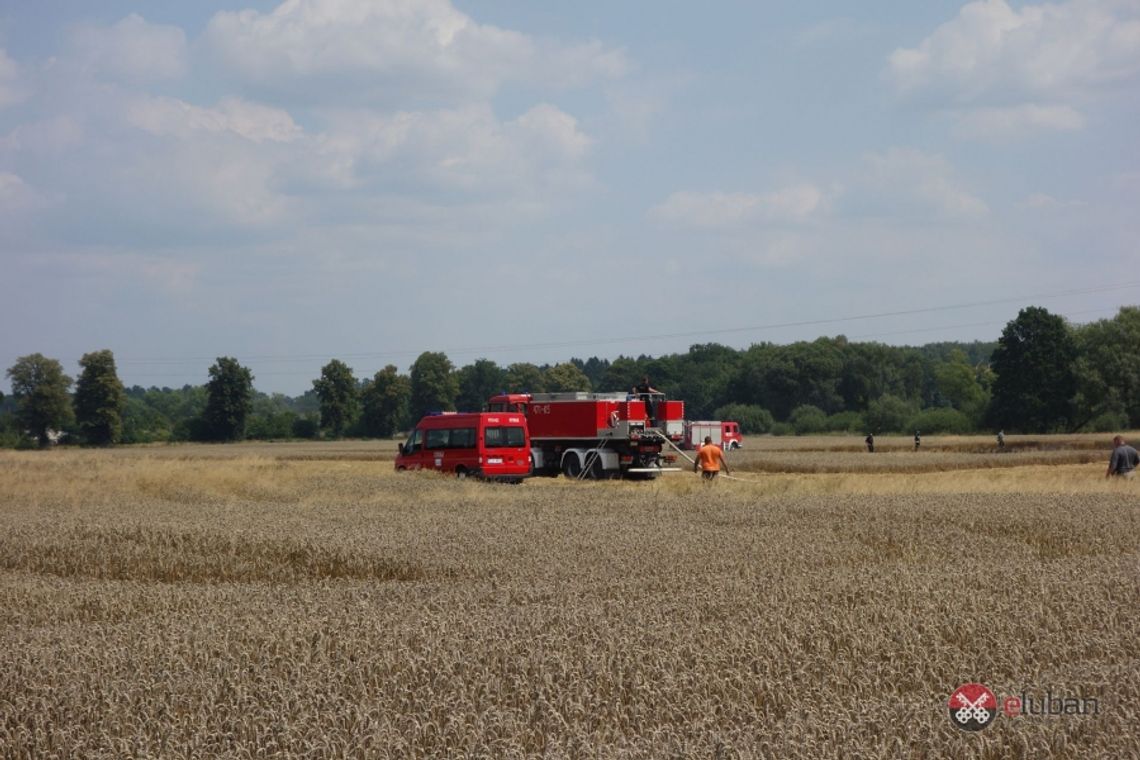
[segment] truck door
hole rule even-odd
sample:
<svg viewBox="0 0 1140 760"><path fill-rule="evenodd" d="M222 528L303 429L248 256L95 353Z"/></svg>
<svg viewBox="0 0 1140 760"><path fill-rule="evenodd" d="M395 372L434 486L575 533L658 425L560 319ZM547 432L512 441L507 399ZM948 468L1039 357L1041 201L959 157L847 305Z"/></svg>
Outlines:
<svg viewBox="0 0 1140 760"><path fill-rule="evenodd" d="M408 440L404 444L401 452L399 465L407 469L421 469L424 465L424 431L417 427L410 435Z"/></svg>
<svg viewBox="0 0 1140 760"><path fill-rule="evenodd" d="M448 469L451 457L447 456L447 448L449 444L449 430L445 428L430 428L425 431L424 444L424 466L442 471Z"/></svg>

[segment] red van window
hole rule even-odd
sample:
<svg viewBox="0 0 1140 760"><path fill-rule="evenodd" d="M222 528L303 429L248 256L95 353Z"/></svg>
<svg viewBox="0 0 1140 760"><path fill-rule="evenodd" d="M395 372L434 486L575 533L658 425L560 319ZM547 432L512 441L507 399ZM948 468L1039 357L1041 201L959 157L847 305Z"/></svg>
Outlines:
<svg viewBox="0 0 1140 760"><path fill-rule="evenodd" d="M502 427L487 427L484 432L485 448L516 448L523 447L525 443L524 429L520 426L506 426Z"/></svg>
<svg viewBox="0 0 1140 760"><path fill-rule="evenodd" d="M449 448L453 449L460 448L474 448L476 441L476 432L474 428L445 428L441 429L427 429L426 434L425 448L431 450Z"/></svg>
<svg viewBox="0 0 1140 760"><path fill-rule="evenodd" d="M459 428L450 430L450 439L448 445L449 448L474 448L476 444L476 432L475 428Z"/></svg>

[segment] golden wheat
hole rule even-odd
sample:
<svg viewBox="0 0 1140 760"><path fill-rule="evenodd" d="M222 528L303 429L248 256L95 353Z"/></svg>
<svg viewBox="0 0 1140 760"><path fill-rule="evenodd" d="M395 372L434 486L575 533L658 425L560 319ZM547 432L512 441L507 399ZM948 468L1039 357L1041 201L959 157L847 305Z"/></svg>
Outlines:
<svg viewBox="0 0 1140 760"><path fill-rule="evenodd" d="M641 483L532 480L516 488L392 471L390 446L354 442L327 449L317 444L0 453L0 754L7 758L230 757L1136 757L1140 719L1140 484L1103 480L1103 463L933 472L745 473L707 485L688 472ZM946 714L949 692L968 681L982 681L997 693L1079 693L1099 699L1098 716L1001 718L978 735L956 729Z"/></svg>

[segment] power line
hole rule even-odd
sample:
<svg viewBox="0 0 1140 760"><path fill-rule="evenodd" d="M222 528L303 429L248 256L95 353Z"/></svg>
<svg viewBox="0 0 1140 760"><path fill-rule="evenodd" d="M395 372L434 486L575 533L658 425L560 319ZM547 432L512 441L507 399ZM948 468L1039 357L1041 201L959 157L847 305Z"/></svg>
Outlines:
<svg viewBox="0 0 1140 760"><path fill-rule="evenodd" d="M1006 320L990 320L986 321L953 324L889 331L885 331L848 336L852 340L874 339L886 336L919 333L927 333L972 327L992 327L1003 324ZM288 371L258 371L257 378L269 377L312 376L311 370ZM1068 312L1058 315L1067 318L1079 315L1098 314L1110 314L1115 312L1116 308L1104 308L1100 309L1088 309ZM137 377L153 378L157 377L184 378L186 373L135 372L131 373Z"/></svg>
<svg viewBox="0 0 1140 760"><path fill-rule="evenodd" d="M1140 280L1112 285L1025 295L1015 297L911 309L851 315L839 317L656 334L607 338L592 338L524 344L507 344L444 348L443 352L449 355L459 355L492 352L513 352L537 349L568 348L687 338L693 338L862 321L892 317L907 316L1021 302L1031 299L1060 298L1116 291L1140 287ZM135 357L116 360L120 364L174 365L213 361L218 357L155 357L151 358ZM314 354L295 354L244 356L242 360L248 362L294 362L328 358L331 354L327 352ZM406 356L419 356L420 350L398 350L334 354L342 360L379 359ZM947 326L940 329L994 324L989 322L980 324ZM300 374L296 373L261 373L266 374ZM916 333L922 330L907 330Z"/></svg>

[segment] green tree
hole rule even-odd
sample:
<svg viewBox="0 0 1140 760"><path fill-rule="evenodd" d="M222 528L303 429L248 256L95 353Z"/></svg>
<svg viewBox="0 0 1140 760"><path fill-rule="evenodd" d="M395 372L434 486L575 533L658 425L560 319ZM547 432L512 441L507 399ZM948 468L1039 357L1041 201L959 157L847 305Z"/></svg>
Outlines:
<svg viewBox="0 0 1140 760"><path fill-rule="evenodd" d="M903 350L877 343L848 343L842 346L842 370L838 388L847 410L865 410L871 401L885 394L904 395L902 376Z"/></svg>
<svg viewBox="0 0 1140 760"><path fill-rule="evenodd" d="M797 435L808 435L824 431L827 427L827 415L819 408L812 405L805 404L796 407L789 416L789 421Z"/></svg>
<svg viewBox="0 0 1140 760"><path fill-rule="evenodd" d="M98 445L110 445L120 441L123 429L123 414L126 404L125 390L117 374L113 353L108 349L85 354L79 361L82 371L77 381L74 402L75 415L80 434L87 443Z"/></svg>
<svg viewBox="0 0 1140 760"><path fill-rule="evenodd" d="M866 423L862 413L854 411L842 411L828 416L826 420L826 430L836 432L859 433L865 432L866 428Z"/></svg>
<svg viewBox="0 0 1140 760"><path fill-rule="evenodd" d="M974 423L962 412L953 408L942 407L924 409L910 419L909 425L925 434L965 434L974 429Z"/></svg>
<svg viewBox="0 0 1140 760"><path fill-rule="evenodd" d="M714 413L715 409L729 403L747 403L752 406L760 406L749 401L746 395L735 396L731 391L741 363L741 352L716 343L691 345L687 354L678 358L675 367L675 384L669 388L670 397L684 401L686 417L690 419L726 419ZM628 385L620 390L630 390Z"/></svg>
<svg viewBox="0 0 1140 760"><path fill-rule="evenodd" d="M578 366L590 380L591 388L598 388L603 387L604 377L610 365L608 360L599 359L598 357L592 357L584 361L572 357L571 362Z"/></svg>
<svg viewBox="0 0 1140 760"><path fill-rule="evenodd" d="M918 411L916 404L893 395L887 394L871 402L863 416L869 432L876 433L902 432L907 430L911 421Z"/></svg>
<svg viewBox="0 0 1140 760"><path fill-rule="evenodd" d="M605 371L602 389L608 392L628 392L641 381L646 373L640 363L634 359L624 356L620 356L610 364Z"/></svg>
<svg viewBox="0 0 1140 760"><path fill-rule="evenodd" d="M1076 386L1077 426L1089 425L1094 419L1100 421L1092 427L1107 429L1123 427L1140 428L1140 307L1122 307L1115 317L1090 323L1078 329L1075 336L1079 358L1075 365Z"/></svg>
<svg viewBox="0 0 1140 760"><path fill-rule="evenodd" d="M827 413L842 410L844 402L839 390L842 373L842 351L838 344L825 337L812 342L799 342L788 346L754 345L745 354L732 386L734 400L758 404L769 409L778 417L787 418L795 408L804 404L815 406Z"/></svg>
<svg viewBox="0 0 1140 760"><path fill-rule="evenodd" d="M275 393L271 395L255 392L252 401L252 409L247 425L247 437L260 440L279 440L293 437L293 426L297 419L297 415L290 407L291 399L283 394Z"/></svg>
<svg viewBox="0 0 1140 760"><path fill-rule="evenodd" d="M530 363L513 363L506 370L506 382L507 390L512 393L540 393L546 391L544 374L538 366Z"/></svg>
<svg viewBox="0 0 1140 760"><path fill-rule="evenodd" d="M589 392L591 388L590 380L581 369L572 363L561 363L547 369L545 373L545 384L548 391L553 392L567 392L578 391Z"/></svg>
<svg viewBox="0 0 1140 760"><path fill-rule="evenodd" d="M399 374L395 366L389 365L380 371L366 384L362 394L363 413L362 418L364 432L368 435L387 438L392 436L406 425L411 395L411 386L409 377Z"/></svg>
<svg viewBox="0 0 1140 760"><path fill-rule="evenodd" d="M320 401L320 424L323 431L332 438L340 438L355 419L359 412L359 402L357 382L351 369L343 362L333 359L322 368L321 377L313 382L313 387Z"/></svg>
<svg viewBox="0 0 1140 760"><path fill-rule="evenodd" d="M18 359L6 373L10 380L12 394L17 403L16 418L21 427L35 438L41 447L47 446L50 441L50 431L59 430L73 421L73 413L69 391L73 381L63 371L62 365L56 360L35 353Z"/></svg>
<svg viewBox="0 0 1140 760"><path fill-rule="evenodd" d="M713 417L720 420L738 422L741 427L741 432L745 434L764 434L770 431L774 423L773 416L767 410L755 405L733 403L721 407L715 410Z"/></svg>
<svg viewBox="0 0 1140 760"><path fill-rule="evenodd" d="M431 411L447 411L455 409L455 400L459 392L458 382L453 365L443 352L423 352L413 364L410 372L411 392L411 414L416 420Z"/></svg>
<svg viewBox="0 0 1140 760"><path fill-rule="evenodd" d="M979 423L989 401L989 395L979 382L977 368L969 363L965 353L960 350L952 350L947 361L935 364L933 371L939 394L955 408L961 412L975 425Z"/></svg>
<svg viewBox="0 0 1140 760"><path fill-rule="evenodd" d="M241 366L234 357L219 357L216 362L209 370L209 380L206 386L207 400L202 416L201 435L209 440L222 441L236 441L244 438L248 418L252 409L252 389L253 375L249 369Z"/></svg>
<svg viewBox="0 0 1140 760"><path fill-rule="evenodd" d="M1073 421L1072 404L1076 389L1073 366L1076 358L1076 348L1072 334L1063 319L1039 307L1028 307L1020 311L1017 317L1006 325L993 355L993 369L996 375L990 412L993 423L1005 429L1029 432L1045 432L1070 428Z"/></svg>
<svg viewBox="0 0 1140 760"><path fill-rule="evenodd" d="M507 387L506 372L493 361L481 358L459 370L457 376L459 391L457 402L457 408L467 411L479 411L490 396L503 392Z"/></svg>
<svg viewBox="0 0 1140 760"><path fill-rule="evenodd" d="M207 401L207 391L204 385L186 385L178 389L133 386L125 391L127 400L123 415L122 441L129 443L204 439L202 417Z"/></svg>

